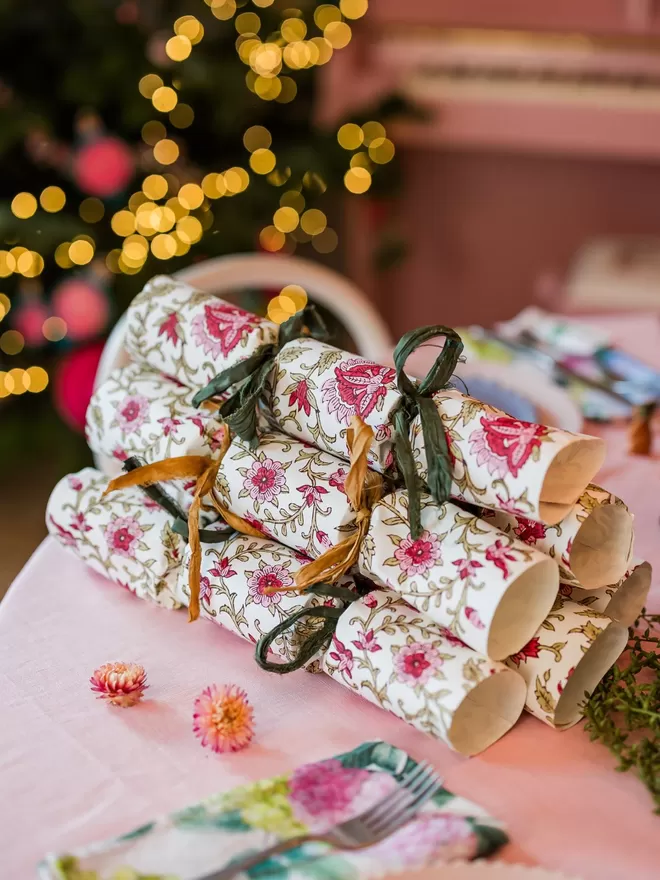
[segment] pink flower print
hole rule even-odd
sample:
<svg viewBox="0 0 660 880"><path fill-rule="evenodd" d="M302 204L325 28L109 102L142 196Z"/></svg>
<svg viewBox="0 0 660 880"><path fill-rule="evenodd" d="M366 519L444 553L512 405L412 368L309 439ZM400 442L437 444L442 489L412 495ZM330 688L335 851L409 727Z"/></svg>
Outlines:
<svg viewBox="0 0 660 880"><path fill-rule="evenodd" d="M358 639L352 641L353 645L360 650L363 650L367 652L376 652L382 649L380 645L376 643L373 629L370 629L368 632L359 634Z"/></svg>
<svg viewBox="0 0 660 880"><path fill-rule="evenodd" d="M566 548L563 553L561 559L561 564L566 568L570 570L570 560L572 549L573 537L568 542Z"/></svg>
<svg viewBox="0 0 660 880"><path fill-rule="evenodd" d="M247 581L249 593L255 603L268 607L281 601L281 592L294 585L294 580L287 568L282 565L274 564L264 566L252 574Z"/></svg>
<svg viewBox="0 0 660 880"><path fill-rule="evenodd" d="M83 513L79 512L73 516L70 526L72 529L83 532L88 532L92 530L91 526L87 525L85 517Z"/></svg>
<svg viewBox="0 0 660 880"><path fill-rule="evenodd" d="M514 552L511 548L504 546L502 539L497 539L491 546L487 548L485 556L487 560L493 562L496 567L501 570L503 577L506 578L509 576L509 572L507 562L516 561L516 557Z"/></svg>
<svg viewBox="0 0 660 880"><path fill-rule="evenodd" d="M465 615L469 622L477 629L481 630L485 629L485 625L481 619L476 609L469 607L465 607Z"/></svg>
<svg viewBox="0 0 660 880"><path fill-rule="evenodd" d="M355 414L366 420L375 409L380 409L387 391L394 388L395 369L383 367L360 358L351 358L339 366L335 367L333 377L327 379L322 386L323 401L327 404L329 412L335 415L339 422L348 425Z"/></svg>
<svg viewBox="0 0 660 880"><path fill-rule="evenodd" d="M345 480L348 474L348 469L341 467L330 475L328 484L338 489L345 494Z"/></svg>
<svg viewBox="0 0 660 880"><path fill-rule="evenodd" d="M217 427L216 430L209 434L208 439L209 445L212 452L216 452L221 446L224 439L225 430L223 425Z"/></svg>
<svg viewBox="0 0 660 880"><path fill-rule="evenodd" d="M566 681L563 683L558 681L557 687L558 693L561 695L563 692L565 685L570 677L575 671L575 665L568 670L566 677Z"/></svg>
<svg viewBox="0 0 660 880"><path fill-rule="evenodd" d="M115 448L112 452L112 456L116 459L120 461L125 461L129 456L123 449L119 448Z"/></svg>
<svg viewBox="0 0 660 880"><path fill-rule="evenodd" d="M145 533L136 518L129 516L118 517L105 527L104 533L107 544L110 551L119 555L130 557L134 555L138 544Z"/></svg>
<svg viewBox="0 0 660 880"><path fill-rule="evenodd" d="M299 412L303 411L306 416L310 416L311 411L311 407L308 382L303 379L298 382L289 397L288 405L291 407L295 406Z"/></svg>
<svg viewBox="0 0 660 880"><path fill-rule="evenodd" d="M549 433L548 427L517 420L505 415L491 417L483 415L480 420L481 427L472 432L469 438L471 452L477 455L476 461L479 466L486 464L489 473L504 479L508 474L517 477L535 449L540 447L543 440Z"/></svg>
<svg viewBox="0 0 660 880"><path fill-rule="evenodd" d="M310 484L297 487L297 491L302 492L306 506L310 507L316 504L321 503L323 495L328 493L327 489L321 486L313 486Z"/></svg>
<svg viewBox="0 0 660 880"><path fill-rule="evenodd" d="M363 598L363 602L365 606L371 609L375 608L378 604L378 600L376 594L377 591L372 591Z"/></svg>
<svg viewBox="0 0 660 880"><path fill-rule="evenodd" d="M380 442L391 439L392 433L392 428L389 424L385 423L375 427L375 441Z"/></svg>
<svg viewBox="0 0 660 880"><path fill-rule="evenodd" d="M421 813L418 817L369 850L370 857L374 860L374 864L387 864L389 869L410 871L436 861L446 864L455 861L467 861L474 858L478 851L478 839L472 827L466 818L455 814L430 811Z"/></svg>
<svg viewBox="0 0 660 880"><path fill-rule="evenodd" d="M400 542L394 554L402 571L408 576L425 575L441 558L441 551L437 536L424 530L418 539L414 539L409 535Z"/></svg>
<svg viewBox="0 0 660 880"><path fill-rule="evenodd" d="M497 493L496 494L496 499L498 503L498 509L511 515L515 516L524 514L524 511L517 506L517 502L515 498L507 498ZM495 516L495 512L484 510L481 515L482 518L486 518Z"/></svg>
<svg viewBox="0 0 660 880"><path fill-rule="evenodd" d="M260 460L255 461L248 471L244 480L243 487L254 501L273 503L286 484L286 477L283 465L279 462L265 457Z"/></svg>
<svg viewBox="0 0 660 880"><path fill-rule="evenodd" d="M209 603L212 597L213 593L211 586L210 579L203 575L200 579L200 586L199 595L200 601L204 602Z"/></svg>
<svg viewBox="0 0 660 880"><path fill-rule="evenodd" d="M70 475L67 480L69 486L73 491L80 492L83 488L83 484L81 480L77 477L73 475Z"/></svg>
<svg viewBox="0 0 660 880"><path fill-rule="evenodd" d="M560 595L570 599L572 595L573 591L573 587L565 583L560 583L559 593Z"/></svg>
<svg viewBox="0 0 660 880"><path fill-rule="evenodd" d="M49 518L51 524L56 530L56 536L60 543L67 547L76 548L77 546L77 541L73 534L55 521L51 514Z"/></svg>
<svg viewBox="0 0 660 880"><path fill-rule="evenodd" d="M170 417L165 417L157 420L163 427L163 432L164 436L169 436L176 427L182 424L181 420Z"/></svg>
<svg viewBox="0 0 660 880"><path fill-rule="evenodd" d="M206 428L207 421L201 417L195 416L196 417L191 417L191 421L198 429L201 437L203 436Z"/></svg>
<svg viewBox="0 0 660 880"><path fill-rule="evenodd" d="M456 566L458 570L457 573L460 578L464 580L475 575L478 570L483 567L483 564L477 560L471 560L467 559L462 559L454 560L452 564Z"/></svg>
<svg viewBox="0 0 660 880"><path fill-rule="evenodd" d="M252 515L247 513L243 518L254 528L266 537L270 538L272 536L270 532L265 525L265 524ZM306 556L304 557L305 561L308 561Z"/></svg>
<svg viewBox="0 0 660 880"><path fill-rule="evenodd" d="M521 541L529 545L535 545L537 541L546 537L546 527L541 523L535 522L522 517L516 517L517 521L517 525L514 532Z"/></svg>
<svg viewBox="0 0 660 880"><path fill-rule="evenodd" d="M414 643L403 647L395 654L394 665L397 676L403 682L414 686L424 684L430 679L435 671L442 665L443 661L438 654L437 650L428 643Z"/></svg>
<svg viewBox="0 0 660 880"><path fill-rule="evenodd" d="M442 631L443 638L452 646L468 647L462 640L445 627L441 627Z"/></svg>
<svg viewBox="0 0 660 880"><path fill-rule="evenodd" d="M220 579L226 579L237 574L237 572L232 569L228 557L224 557L213 566L214 567L209 568L209 574Z"/></svg>
<svg viewBox="0 0 660 880"><path fill-rule="evenodd" d="M127 434L133 433L139 430L147 419L149 411L149 401L142 395L127 396L118 406L116 412L116 419L122 431Z"/></svg>
<svg viewBox="0 0 660 880"><path fill-rule="evenodd" d="M328 827L346 819L350 815L353 802L370 778L370 771L359 768L344 768L338 759L330 759L322 762L305 765L295 770L289 781L289 800L296 818L307 826L318 827Z"/></svg>
<svg viewBox="0 0 660 880"><path fill-rule="evenodd" d="M158 502L146 496L145 496L142 503L147 510L153 510L162 509Z"/></svg>
<svg viewBox="0 0 660 880"><path fill-rule="evenodd" d="M176 312L172 312L165 320L161 322L158 332L158 336L164 335L174 346L179 342L179 331L178 333L179 319Z"/></svg>
<svg viewBox="0 0 660 880"><path fill-rule="evenodd" d="M185 481L182 486L183 490L187 492L192 491L196 488L197 484L197 479L191 479Z"/></svg>
<svg viewBox="0 0 660 880"><path fill-rule="evenodd" d="M328 549L331 545L330 540L328 534L320 530L316 530L316 540L319 545Z"/></svg>
<svg viewBox="0 0 660 880"><path fill-rule="evenodd" d="M352 651L348 648L333 634L332 643L335 650L329 653L329 657L337 662L338 666L337 670L340 672L345 672L348 678L352 678L352 672L354 660Z"/></svg>
<svg viewBox="0 0 660 880"><path fill-rule="evenodd" d="M204 353L215 358L227 357L231 351L244 341L252 327L258 326L261 319L230 304L219 301L204 306L203 314L197 315L192 322L192 335L196 343L203 349Z"/></svg>

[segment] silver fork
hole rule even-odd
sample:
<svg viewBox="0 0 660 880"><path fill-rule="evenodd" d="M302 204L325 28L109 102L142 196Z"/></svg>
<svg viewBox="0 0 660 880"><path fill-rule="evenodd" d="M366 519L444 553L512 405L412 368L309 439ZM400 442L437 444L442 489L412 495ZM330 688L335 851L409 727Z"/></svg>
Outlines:
<svg viewBox="0 0 660 880"><path fill-rule="evenodd" d="M410 821L427 801L431 799L441 786L441 780L427 762L422 762L403 779L397 788L361 814L322 833L316 833L289 838L213 873L205 875L196 880L230 880L271 857L289 851L309 842L325 842L340 850L356 850L371 846L385 839Z"/></svg>

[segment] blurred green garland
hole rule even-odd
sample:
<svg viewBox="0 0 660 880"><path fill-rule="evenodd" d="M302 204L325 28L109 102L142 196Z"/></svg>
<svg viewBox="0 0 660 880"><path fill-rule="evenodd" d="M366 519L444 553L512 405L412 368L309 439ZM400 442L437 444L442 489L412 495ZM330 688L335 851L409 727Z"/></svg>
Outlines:
<svg viewBox="0 0 660 880"><path fill-rule="evenodd" d="M644 610L635 626L630 629L628 646L621 662L607 673L586 704L585 713L587 720L586 729L592 741L599 741L613 753L617 760L617 771L624 772L634 769L649 791L655 806L655 812L660 814L660 614L650 615Z"/></svg>

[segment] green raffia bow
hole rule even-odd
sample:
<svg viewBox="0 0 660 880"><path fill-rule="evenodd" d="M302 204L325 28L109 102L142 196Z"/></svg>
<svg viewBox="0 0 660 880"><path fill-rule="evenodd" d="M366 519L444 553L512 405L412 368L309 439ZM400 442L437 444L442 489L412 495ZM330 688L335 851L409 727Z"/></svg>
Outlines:
<svg viewBox="0 0 660 880"><path fill-rule="evenodd" d="M235 385L239 386L220 407L218 414L234 433L254 447L257 443L257 407L273 368L276 357L284 345L302 337L309 336L325 342L329 336L324 322L314 306L310 304L295 314L281 325L277 343L263 345L251 356L218 374L200 391L193 397L193 404L197 407L210 398L225 391Z"/></svg>
<svg viewBox="0 0 660 880"><path fill-rule="evenodd" d="M188 542L189 536L188 517L180 506L165 491L159 483L155 483L140 487L147 496L173 517L172 530ZM225 540L235 532L230 526L226 525L215 529L200 529L199 538L202 543L217 543ZM144 462L137 456L131 456L124 461L123 468L125 472L130 472L142 466Z"/></svg>
<svg viewBox="0 0 660 880"><path fill-rule="evenodd" d="M448 443L440 415L432 396L436 392L447 387L463 349L462 339L453 329L440 325L430 325L407 333L401 338L394 351L394 361L401 400L393 416L395 433L394 443L397 465L408 492L411 535L415 539L421 534L420 483L415 467L410 436L411 423L419 414L422 429L428 470L427 483L432 496L437 503L442 504L448 500L452 481L452 469ZM419 347L437 337L445 337L442 349L425 378L417 385L404 372L405 363L410 355Z"/></svg>
<svg viewBox="0 0 660 880"><path fill-rule="evenodd" d="M336 628L338 621L348 604L359 598L359 594L343 587L320 583L307 588L301 595L310 594L325 598L329 597L340 599L344 604L339 607L322 605L304 608L292 614L260 638L256 646L255 657L257 664L266 671L278 674L285 674L300 669L329 642ZM310 634L302 643L295 659L284 663L278 663L267 660L268 651L274 640L288 630L295 627L296 623L303 618L314 618L325 621L321 627Z"/></svg>

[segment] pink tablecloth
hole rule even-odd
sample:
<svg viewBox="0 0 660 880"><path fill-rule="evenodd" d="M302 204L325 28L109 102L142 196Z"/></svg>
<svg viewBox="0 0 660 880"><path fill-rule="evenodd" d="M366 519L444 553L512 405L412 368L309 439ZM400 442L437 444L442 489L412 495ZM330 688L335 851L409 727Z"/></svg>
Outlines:
<svg viewBox="0 0 660 880"><path fill-rule="evenodd" d="M280 678L260 671L252 660L251 647L206 621L188 625L184 614L164 611L141 602L92 573L48 538L33 556L0 606L0 861L3 879L22 880L35 876L34 865L44 852L69 848L119 833L220 789L290 769L305 761L325 757L369 739L383 738L434 764L443 773L447 787L478 802L506 822L513 842L501 856L510 861L537 863L588 880L656 880L660 875L660 818L652 814L650 798L633 774L616 774L608 751L590 742L581 725L561 734L526 716L511 733L481 756L466 760L325 678L301 672ZM192 699L211 682L236 682L247 690L255 707L258 733L255 744L243 753L220 757L202 749L191 733ZM660 460L626 458L623 432L609 428L610 457L599 479L628 502L636 516L638 554L660 566L660 498L657 493ZM93 699L86 681L96 665L118 659L144 663L150 680L149 700L133 711L117 711ZM660 358L660 330L653 324L655 359ZM650 607L660 609L658 581Z"/></svg>

